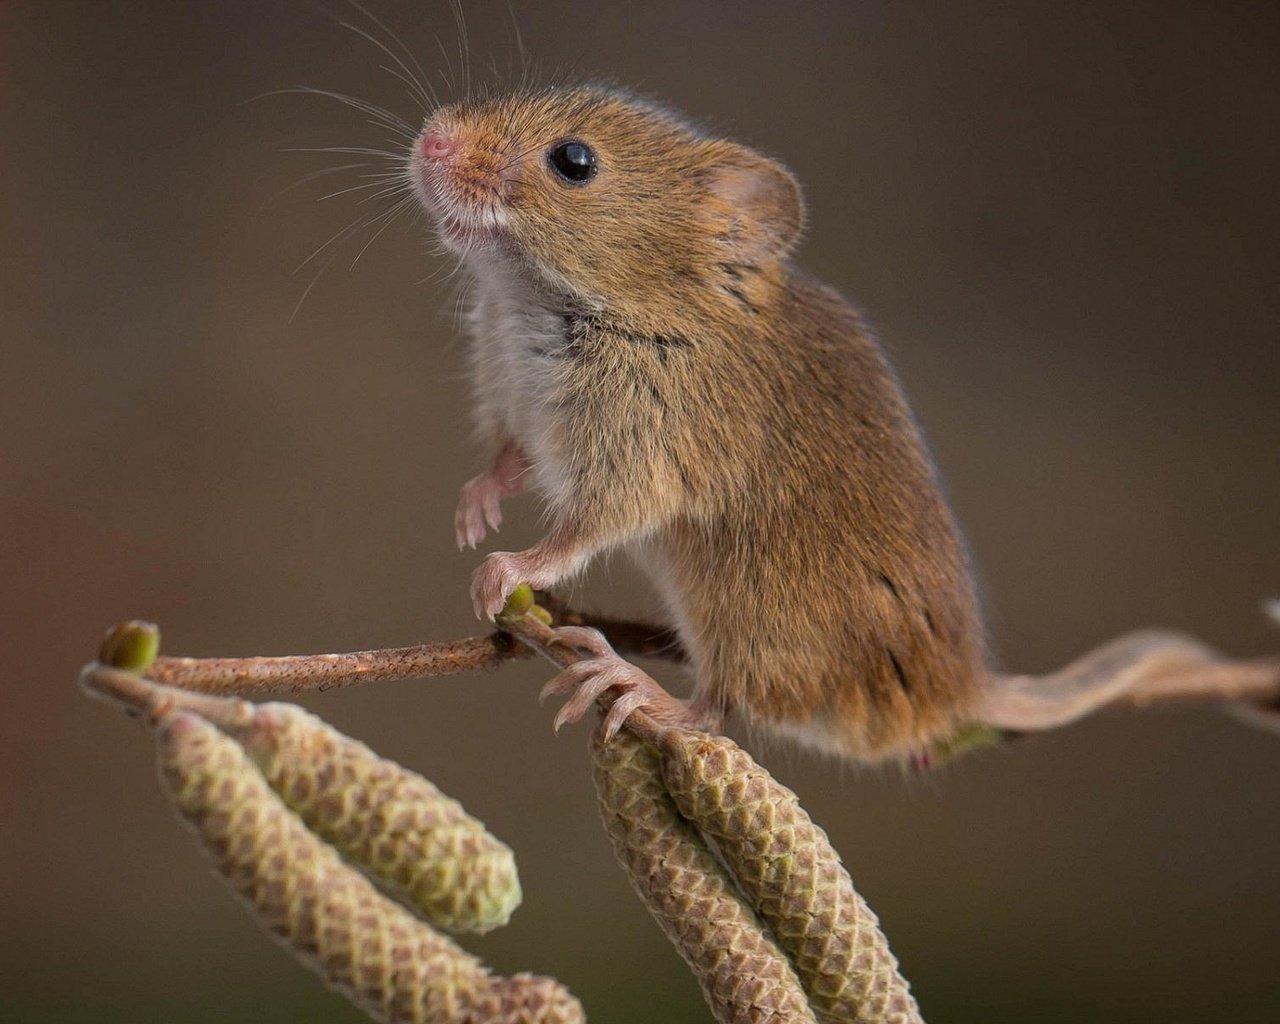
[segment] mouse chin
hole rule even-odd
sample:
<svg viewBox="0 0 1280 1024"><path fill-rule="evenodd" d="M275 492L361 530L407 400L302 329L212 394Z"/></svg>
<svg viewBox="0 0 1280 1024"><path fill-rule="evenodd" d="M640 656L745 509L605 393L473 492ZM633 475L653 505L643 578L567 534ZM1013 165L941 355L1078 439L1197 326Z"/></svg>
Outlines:
<svg viewBox="0 0 1280 1024"><path fill-rule="evenodd" d="M455 248L472 249L479 245L495 242L501 237L501 232L495 228L476 223L473 218L447 213L436 215L437 225L443 238Z"/></svg>
<svg viewBox="0 0 1280 1024"><path fill-rule="evenodd" d="M480 249L494 249L500 247L508 238L506 211L489 207L472 208L460 203L437 201L426 204L447 247L460 252L471 252Z"/></svg>

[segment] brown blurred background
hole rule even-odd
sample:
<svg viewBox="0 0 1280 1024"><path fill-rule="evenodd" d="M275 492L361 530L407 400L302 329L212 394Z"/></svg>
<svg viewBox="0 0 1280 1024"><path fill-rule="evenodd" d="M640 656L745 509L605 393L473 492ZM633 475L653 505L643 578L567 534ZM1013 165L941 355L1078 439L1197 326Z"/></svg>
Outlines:
<svg viewBox="0 0 1280 1024"><path fill-rule="evenodd" d="M418 117L376 50L311 2L4 2L0 10L0 568L0 644L8 671L0 720L0 1019L14 1022L362 1020L273 947L213 880L160 799L142 730L77 693L74 677L108 623L136 615L160 621L169 653L286 653L405 643L475 631L463 590L478 556L454 551L450 527L457 486L481 464L460 425L467 417L452 297L420 224L404 217L349 267L370 232L344 244L291 320L316 264L293 271L320 243L372 206L326 192L361 182L352 170L281 192L310 172L359 159L283 148L380 145L384 134L336 103L303 95L244 101L296 83L353 93ZM1146 623L1185 628L1242 655L1280 647L1257 602L1280 589L1280 198L1280 8L1268 3L515 3L527 47L545 64L628 83L785 159L807 185L813 218L802 261L860 301L881 331L927 428L981 568L993 636L1006 666L1042 671L1111 636ZM832 836L886 926L930 1021L1273 1021L1280 1017L1280 743L1202 709L1109 715L917 778L850 771L786 750L766 756ZM630 893L596 821L580 726L555 738L533 696L548 670L528 663L491 676L384 685L307 700L333 723L430 776L517 848L528 900L509 929L467 944L502 970L537 969L567 981L598 1021L707 1021L694 983ZM458 38L444 0L371 2L432 70ZM467 4L476 78L516 61L504 0ZM621 562L593 573L585 601L639 612L648 606ZM532 505L513 509L503 548L536 536Z"/></svg>

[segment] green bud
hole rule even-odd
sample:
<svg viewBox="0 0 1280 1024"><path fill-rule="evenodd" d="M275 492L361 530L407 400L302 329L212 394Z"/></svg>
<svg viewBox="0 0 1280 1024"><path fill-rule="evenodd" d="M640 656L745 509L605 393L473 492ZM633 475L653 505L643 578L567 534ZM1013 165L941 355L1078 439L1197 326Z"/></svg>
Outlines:
<svg viewBox="0 0 1280 1024"><path fill-rule="evenodd" d="M529 584L521 583L513 590L499 616L506 619L518 618L534 607L535 599L533 590Z"/></svg>
<svg viewBox="0 0 1280 1024"><path fill-rule="evenodd" d="M116 625L108 630L101 643L97 660L110 666L140 673L145 672L159 655L160 633L157 625L139 620L130 620Z"/></svg>

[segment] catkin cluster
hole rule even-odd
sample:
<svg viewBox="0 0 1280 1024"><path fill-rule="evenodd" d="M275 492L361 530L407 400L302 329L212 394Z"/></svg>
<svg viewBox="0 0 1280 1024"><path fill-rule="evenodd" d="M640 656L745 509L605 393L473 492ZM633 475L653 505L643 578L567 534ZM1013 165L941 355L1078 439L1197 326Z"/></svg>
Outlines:
<svg viewBox="0 0 1280 1024"><path fill-rule="evenodd" d="M257 706L250 724L236 735L272 787L311 830L335 848L388 893L432 923L452 931L482 933L506 924L522 898L513 851L426 779L376 755L369 747L339 732L293 704L273 703Z"/></svg>
<svg viewBox="0 0 1280 1024"><path fill-rule="evenodd" d="M663 730L652 745L624 731L606 744L597 735L592 748L596 783L606 830L639 895L696 975L720 1024L775 1024L816 1021L825 1024L920 1024L917 1006L873 914L855 890L824 832L810 820L795 798L728 738L677 730Z"/></svg>
<svg viewBox="0 0 1280 1024"><path fill-rule="evenodd" d="M773 937L762 929L755 913L742 899L693 825L682 817L664 785L658 753L624 730L607 743L597 734L592 745L594 773L603 821L616 853L637 892L697 978L716 1019L723 1024L814 1024L815 1019L788 958Z"/></svg>
<svg viewBox="0 0 1280 1024"><path fill-rule="evenodd" d="M284 804L243 746L196 714L176 713L162 718L157 734L161 776L179 811L206 845L217 870L271 932L289 946L293 953L375 1020L389 1024L581 1024L586 1020L579 1002L553 979L521 975L511 978L495 977L476 959L377 890ZM362 850L359 837L377 801L355 796L344 841L347 850ZM320 727L321 733L309 738L324 744L327 728L302 712L285 716L292 728ZM391 857L368 870L378 874ZM293 777L282 769L276 778Z"/></svg>

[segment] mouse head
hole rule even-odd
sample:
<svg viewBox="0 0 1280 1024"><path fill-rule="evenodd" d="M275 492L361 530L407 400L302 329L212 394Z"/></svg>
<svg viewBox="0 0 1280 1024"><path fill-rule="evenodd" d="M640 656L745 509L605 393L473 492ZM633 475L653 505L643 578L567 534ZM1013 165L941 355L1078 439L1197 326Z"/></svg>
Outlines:
<svg viewBox="0 0 1280 1024"><path fill-rule="evenodd" d="M410 154L410 173L422 200L436 220L446 244L481 269L488 263L503 262L535 275L542 284L588 302L640 311L648 306L699 301L711 293L743 299L744 280L771 279L794 245L802 228L803 206L798 186L785 167L743 146L701 135L680 119L650 104L611 91L585 88L524 92L463 102L441 109L428 119Z"/></svg>

